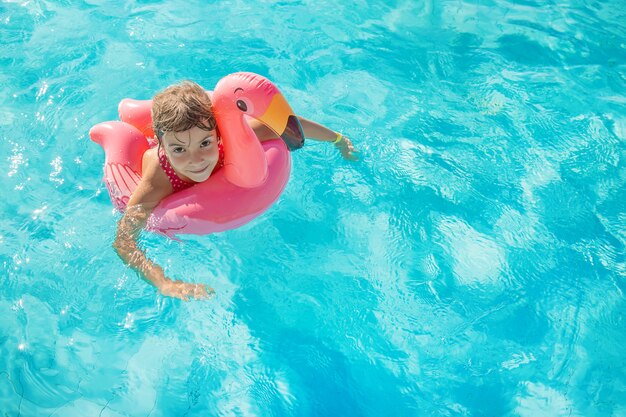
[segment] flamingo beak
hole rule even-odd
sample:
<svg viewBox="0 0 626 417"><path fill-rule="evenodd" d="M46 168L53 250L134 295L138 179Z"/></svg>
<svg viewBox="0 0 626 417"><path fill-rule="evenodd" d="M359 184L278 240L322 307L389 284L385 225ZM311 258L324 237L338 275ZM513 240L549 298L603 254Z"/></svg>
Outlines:
<svg viewBox="0 0 626 417"><path fill-rule="evenodd" d="M289 150L295 150L301 148L304 143L304 134L301 126L299 120L281 93L276 93L272 99L269 106L263 115L257 118L262 122L277 133L285 143Z"/></svg>

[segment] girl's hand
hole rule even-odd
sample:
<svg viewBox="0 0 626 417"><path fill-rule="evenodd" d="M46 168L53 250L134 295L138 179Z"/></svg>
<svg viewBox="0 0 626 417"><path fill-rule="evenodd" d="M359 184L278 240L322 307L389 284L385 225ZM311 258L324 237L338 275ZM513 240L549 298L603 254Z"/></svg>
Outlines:
<svg viewBox="0 0 626 417"><path fill-rule="evenodd" d="M348 137L342 135L339 141L334 144L339 150L343 158L347 160L356 161L358 160L358 152L354 147L352 143Z"/></svg>
<svg viewBox="0 0 626 417"><path fill-rule="evenodd" d="M189 283L178 280L175 281L167 279L164 283L159 286L159 291L165 296L167 296L180 299L187 302L191 298L200 300L209 298L214 293L213 289L203 284L197 284Z"/></svg>

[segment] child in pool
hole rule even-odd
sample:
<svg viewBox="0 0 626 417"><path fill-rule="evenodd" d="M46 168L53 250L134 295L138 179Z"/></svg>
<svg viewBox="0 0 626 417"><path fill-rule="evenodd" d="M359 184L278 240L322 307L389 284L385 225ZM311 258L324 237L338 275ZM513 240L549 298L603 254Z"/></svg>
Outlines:
<svg viewBox="0 0 626 417"><path fill-rule="evenodd" d="M175 192L189 187L196 183L207 180L214 170L221 166L223 159L221 143L209 96L201 86L188 80L167 88L154 97L152 108L153 129L159 142L157 146L145 152L142 162L142 178L127 204L125 212L119 222L116 237L113 246L124 262L140 273L143 278L152 284L164 295L186 300L207 298L212 289L202 284L196 284L169 279L160 266L148 259L137 243L140 232L144 228L151 213L161 200ZM355 151L350 140L346 137L310 120L298 116L305 136L315 140L334 143L345 159L356 159ZM261 141L275 138L276 134L260 122L251 119L250 126Z"/></svg>

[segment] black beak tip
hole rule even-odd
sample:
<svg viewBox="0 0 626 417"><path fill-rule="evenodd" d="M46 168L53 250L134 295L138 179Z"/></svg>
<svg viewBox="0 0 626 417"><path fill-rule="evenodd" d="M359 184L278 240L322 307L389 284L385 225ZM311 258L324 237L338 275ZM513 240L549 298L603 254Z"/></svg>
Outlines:
<svg viewBox="0 0 626 417"><path fill-rule="evenodd" d="M304 146L304 136L302 128L299 121L297 117L293 115L290 115L286 127L281 137L287 146L290 151L296 150Z"/></svg>

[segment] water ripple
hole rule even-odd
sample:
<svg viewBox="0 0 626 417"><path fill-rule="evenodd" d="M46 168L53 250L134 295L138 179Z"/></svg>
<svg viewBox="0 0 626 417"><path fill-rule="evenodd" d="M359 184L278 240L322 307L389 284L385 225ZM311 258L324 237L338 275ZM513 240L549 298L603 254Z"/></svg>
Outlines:
<svg viewBox="0 0 626 417"><path fill-rule="evenodd" d="M624 138L624 11L618 2L442 1L374 3L358 0L346 3L282 1L272 5L188 3L155 1L72 4L48 1L4 3L0 16L0 140L3 193L0 203L0 317L0 408L11 414L46 415L205 414L326 415L610 415L626 407L614 385L621 378L625 276ZM345 162L331 145L311 142L293 155L293 174L279 202L260 218L238 230L175 242L147 234L140 243L170 277L206 283L217 289L213 300L187 303L164 298L124 265L111 248L117 220L101 181L103 153L86 138L91 125L114 117L121 97L147 98L169 83L189 77L210 88L223 74L241 70L256 71L275 80L296 111L350 136L361 153L360 163Z"/></svg>

